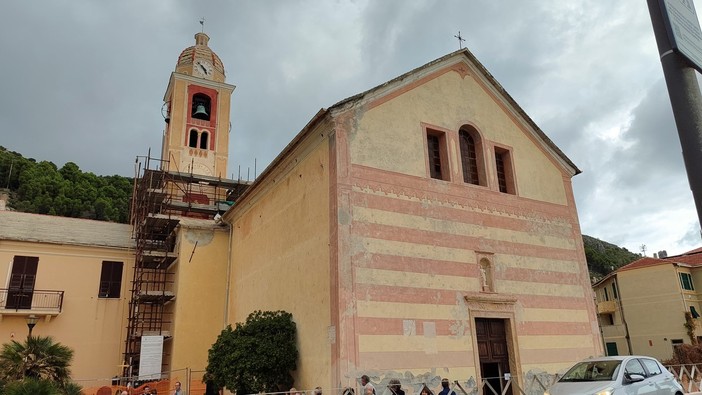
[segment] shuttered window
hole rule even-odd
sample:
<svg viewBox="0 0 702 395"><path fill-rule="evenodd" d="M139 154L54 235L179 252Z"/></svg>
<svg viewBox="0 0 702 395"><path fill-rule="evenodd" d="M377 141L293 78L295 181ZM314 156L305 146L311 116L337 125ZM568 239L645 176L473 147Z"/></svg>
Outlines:
<svg viewBox="0 0 702 395"><path fill-rule="evenodd" d="M119 298L120 294L123 268L123 262L103 261L102 264L102 269L99 287L99 298Z"/></svg>

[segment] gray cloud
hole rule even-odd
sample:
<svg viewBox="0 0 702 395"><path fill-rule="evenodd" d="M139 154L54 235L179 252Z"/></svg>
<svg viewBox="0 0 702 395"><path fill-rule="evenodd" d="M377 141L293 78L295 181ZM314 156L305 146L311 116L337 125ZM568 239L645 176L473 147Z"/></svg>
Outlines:
<svg viewBox="0 0 702 395"><path fill-rule="evenodd" d="M666 249L673 254L699 245L691 196L682 167L682 161L646 6L635 0L617 2L540 0L505 1L475 0L386 0L209 1L196 3L181 1L126 1L107 3L78 0L49 2L38 8L21 0L11 0L1 3L0 46L3 50L0 77L0 145L37 159L50 160L60 166L69 161L98 174L133 175L134 157L148 152L158 157L163 123L160 110L168 79L182 50L192 44L202 16L212 49L224 60L228 82L237 86L232 99L232 130L230 138L230 174L253 172L255 160L258 174L320 109L383 82L459 48L454 36L460 30L468 47L541 127L584 172L573 180L583 232L636 250L645 243L650 251Z"/></svg>

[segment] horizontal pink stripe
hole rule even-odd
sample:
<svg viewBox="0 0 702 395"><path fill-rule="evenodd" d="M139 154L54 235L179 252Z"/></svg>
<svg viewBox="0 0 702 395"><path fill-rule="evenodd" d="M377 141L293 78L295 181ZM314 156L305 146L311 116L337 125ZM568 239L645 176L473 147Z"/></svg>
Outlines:
<svg viewBox="0 0 702 395"><path fill-rule="evenodd" d="M426 177L420 177L382 170L355 164L351 168L351 176L353 185L362 188L369 188L376 191L385 191L393 194L444 202L448 201L471 207L478 207L485 210L544 219L537 213L547 213L550 218L562 220L566 222L573 222L573 216L568 206L535 200L502 193L482 187L458 183L442 182Z"/></svg>
<svg viewBox="0 0 702 395"><path fill-rule="evenodd" d="M355 286L355 295L358 300L365 300L379 302L404 303L413 304L418 303L423 304L427 303L441 305L455 305L457 291L425 288L413 287L401 287L397 286L391 287L357 283ZM518 299L518 304L527 308L540 308L563 309L587 310L588 299L584 298L570 297L561 297L545 296L525 294L509 294Z"/></svg>
<svg viewBox="0 0 702 395"><path fill-rule="evenodd" d="M568 222L561 218L556 218L556 222L543 222L541 215L536 222L527 218L517 218L471 211L441 206L429 207L423 202L404 200L391 197L367 194L356 192L351 195L351 204L354 206L418 216L461 223L477 224L496 228L527 232L535 232L550 236L569 238L573 236L573 228L568 226Z"/></svg>
<svg viewBox="0 0 702 395"><path fill-rule="evenodd" d="M555 325L551 322L526 322L517 324L517 336L551 335L555 336L562 335L587 335L591 334L592 326L588 323L559 323ZM356 317L357 333L363 335L404 335L404 319L394 318ZM423 321L434 322L437 336L454 336L459 335L457 326L458 322L454 320L427 320L415 319L415 336L424 336L423 328L424 330ZM463 334L470 335L471 331L470 322L461 321L460 324L466 324Z"/></svg>
<svg viewBox="0 0 702 395"><path fill-rule="evenodd" d="M550 247L536 246L527 244L496 240L492 240L481 237L464 236L406 228L401 228L385 225L371 224L359 222L353 222L351 228L351 237L358 236L383 240L397 241L422 245L446 247L478 251L487 249L496 253L570 261L577 261L579 256L576 250L572 250Z"/></svg>
<svg viewBox="0 0 702 395"><path fill-rule="evenodd" d="M359 267L407 272L422 273L437 275L446 275L464 277L478 277L478 269L477 264L470 264L462 262L457 262L441 261L440 265L434 260L421 258L397 256L384 254L362 254L364 255L354 257L353 262L354 266Z"/></svg>
<svg viewBox="0 0 702 395"><path fill-rule="evenodd" d="M443 261L439 264L430 259L396 256L384 254L364 254L353 257L353 264L358 267L397 271L408 273L419 273L435 275L444 275L462 277L478 278L479 274L478 265L474 263L447 262ZM579 276L573 273L557 272L510 267L506 267L504 271L495 274L495 280L527 281L532 282L577 285L583 284ZM578 265L573 262L563 262L564 265Z"/></svg>
<svg viewBox="0 0 702 395"><path fill-rule="evenodd" d="M428 371L441 368L474 367L473 361L474 357L473 352L461 351L446 351L436 354L429 354L422 352L363 352L359 353L360 361L359 371L376 369L386 371L405 369L425 369Z"/></svg>
<svg viewBox="0 0 702 395"><path fill-rule="evenodd" d="M535 270L523 268L508 267L501 273L495 273L495 281L501 280L521 281L551 284L583 285L580 275L574 273L556 272L540 270ZM564 262L564 265L578 265L577 263L571 262Z"/></svg>

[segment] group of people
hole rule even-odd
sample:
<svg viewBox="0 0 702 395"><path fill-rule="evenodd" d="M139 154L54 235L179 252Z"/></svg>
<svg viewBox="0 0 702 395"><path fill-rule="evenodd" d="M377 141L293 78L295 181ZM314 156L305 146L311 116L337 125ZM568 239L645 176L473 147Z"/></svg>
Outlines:
<svg viewBox="0 0 702 395"><path fill-rule="evenodd" d="M370 382L370 378L366 375L362 375L360 379L362 388L362 395L377 395L374 385ZM388 388L392 393L394 395L405 395L405 391L403 390L399 379L391 379L388 384ZM436 395L457 395L456 392L450 389L448 378L443 378L441 382L442 390ZM420 395L435 395L425 384L420 391ZM344 389L342 395L355 395L354 389L349 387ZM289 395L303 395L293 388L292 388ZM317 387L313 395L322 395L321 387Z"/></svg>
<svg viewBox="0 0 702 395"><path fill-rule="evenodd" d="M373 385L366 374L361 377L361 384L363 388L363 395L376 395L375 387ZM391 379L388 384L388 387L393 394L394 395L405 395L405 391L401 387L400 379ZM442 389L437 395L456 395L456 392L450 389L449 385L449 381L447 378L443 378L441 382ZM432 391L425 385L421 389L420 395L434 395Z"/></svg>
<svg viewBox="0 0 702 395"><path fill-rule="evenodd" d="M174 385L174 390L172 395L185 395L185 393L182 389L181 387L181 383L177 380ZM143 389L140 395L156 395L156 390L152 390L147 384ZM122 390L124 391L121 391L120 395L130 395L128 391L126 390Z"/></svg>

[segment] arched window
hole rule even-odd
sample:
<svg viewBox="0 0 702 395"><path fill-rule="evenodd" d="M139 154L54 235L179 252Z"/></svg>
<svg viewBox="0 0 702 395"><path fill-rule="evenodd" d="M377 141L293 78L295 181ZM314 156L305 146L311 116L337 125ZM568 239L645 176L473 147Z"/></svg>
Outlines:
<svg viewBox="0 0 702 395"><path fill-rule="evenodd" d="M463 171L464 182L476 185L486 185L486 180L483 162L482 144L479 133L472 126L464 125L459 132L459 137L461 160Z"/></svg>
<svg viewBox="0 0 702 395"><path fill-rule="evenodd" d="M200 119L209 121L211 112L211 99L206 94L198 93L193 95L192 102L192 107L191 114L192 118Z"/></svg>
<svg viewBox="0 0 702 395"><path fill-rule="evenodd" d="M189 142L188 146L192 148L197 148L198 144L198 134L197 130L193 129L191 129L189 133Z"/></svg>
<svg viewBox="0 0 702 395"><path fill-rule="evenodd" d="M208 149L208 139L209 133L205 131L203 131L200 137L200 149Z"/></svg>

